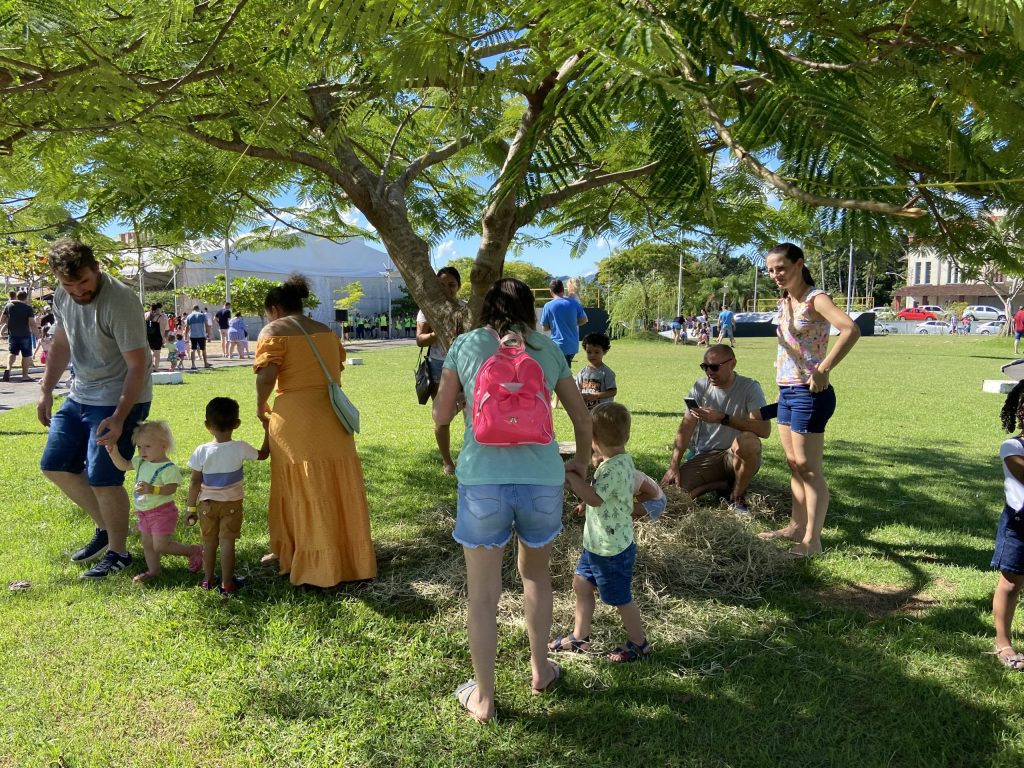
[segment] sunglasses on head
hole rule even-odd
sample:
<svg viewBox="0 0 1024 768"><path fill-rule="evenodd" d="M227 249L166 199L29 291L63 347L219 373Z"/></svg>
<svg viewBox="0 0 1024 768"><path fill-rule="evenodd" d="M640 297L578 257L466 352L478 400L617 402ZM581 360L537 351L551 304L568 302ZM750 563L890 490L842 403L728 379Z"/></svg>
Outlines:
<svg viewBox="0 0 1024 768"><path fill-rule="evenodd" d="M718 372L721 367L729 362L734 361L734 358L729 360L724 361L721 363L710 363L702 362L699 367L706 372Z"/></svg>

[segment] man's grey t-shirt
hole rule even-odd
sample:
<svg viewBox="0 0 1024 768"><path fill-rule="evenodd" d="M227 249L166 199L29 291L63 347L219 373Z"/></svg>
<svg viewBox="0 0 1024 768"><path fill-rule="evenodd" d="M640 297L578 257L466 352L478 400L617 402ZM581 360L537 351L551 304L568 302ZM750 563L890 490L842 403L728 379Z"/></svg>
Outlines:
<svg viewBox="0 0 1024 768"><path fill-rule="evenodd" d="M189 338L206 338L206 328L209 322L206 314L201 312L193 312L186 317L185 322L189 329Z"/></svg>
<svg viewBox="0 0 1024 768"><path fill-rule="evenodd" d="M112 406L118 404L128 369L122 353L148 347L142 305L132 290L104 273L100 274L98 293L89 304L77 304L59 284L54 294L53 305L57 328L63 329L69 339L74 376L70 398L83 405ZM152 377L147 373L146 382L137 399L137 403L150 402L152 398Z"/></svg>
<svg viewBox="0 0 1024 768"><path fill-rule="evenodd" d="M31 335L31 330L29 322L35 313L33 308L29 305L20 301L12 301L6 305L3 311L6 313L8 320L8 334L11 336L27 336Z"/></svg>
<svg viewBox="0 0 1024 768"><path fill-rule="evenodd" d="M767 403L761 387L756 380L737 374L732 384L728 389L717 388L706 378L698 380L691 389L689 397L696 399L700 407L716 409L733 416L747 417L752 412L757 411ZM739 432L730 427L704 422L698 422L692 444L696 454L729 449Z"/></svg>

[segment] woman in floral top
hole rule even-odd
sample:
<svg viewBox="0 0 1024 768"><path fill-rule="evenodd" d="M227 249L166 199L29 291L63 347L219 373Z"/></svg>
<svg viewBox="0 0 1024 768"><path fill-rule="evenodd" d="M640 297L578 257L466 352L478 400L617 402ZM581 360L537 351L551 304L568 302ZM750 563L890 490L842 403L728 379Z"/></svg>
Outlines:
<svg viewBox="0 0 1024 768"><path fill-rule="evenodd" d="M813 276L805 265L803 251L793 243L783 243L772 249L767 256L768 274L782 290L778 328L777 381L779 388L778 431L791 470L792 514L789 524L782 529L761 534L763 538L785 538L795 542L790 554L802 557L822 552L821 533L829 503L829 493L823 472L824 429L836 406L836 395L829 381L829 374L848 353L860 336L859 329L847 314L835 306L829 295L814 286ZM839 329L838 340L828 352L829 326Z"/></svg>

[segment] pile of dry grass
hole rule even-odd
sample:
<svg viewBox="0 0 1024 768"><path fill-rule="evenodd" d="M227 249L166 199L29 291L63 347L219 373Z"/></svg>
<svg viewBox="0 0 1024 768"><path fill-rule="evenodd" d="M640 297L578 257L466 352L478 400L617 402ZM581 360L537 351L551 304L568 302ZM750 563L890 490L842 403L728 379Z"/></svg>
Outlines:
<svg viewBox="0 0 1024 768"><path fill-rule="evenodd" d="M634 581L634 594L650 633L659 642L690 642L704 635L715 622L736 611L736 603L756 600L782 577L790 562L778 547L758 539L750 524L723 508L701 507L670 491L666 512L659 522L640 521L635 527L638 552ZM424 512L425 535L382 546L379 578L366 588L374 597L389 602L411 597L431 602L443 622L464 623L466 605L465 567L460 547L451 539L455 511L446 505ZM582 544L583 521L572 515L572 504L566 504L566 530L556 539L552 550L551 567L555 597L554 632L562 632L571 627L575 598L570 584ZM521 585L515 565L515 547L507 547L503 572L504 593L499 606L499 621L502 625L524 629ZM614 642L623 630L614 609L599 607L595 622L595 643Z"/></svg>

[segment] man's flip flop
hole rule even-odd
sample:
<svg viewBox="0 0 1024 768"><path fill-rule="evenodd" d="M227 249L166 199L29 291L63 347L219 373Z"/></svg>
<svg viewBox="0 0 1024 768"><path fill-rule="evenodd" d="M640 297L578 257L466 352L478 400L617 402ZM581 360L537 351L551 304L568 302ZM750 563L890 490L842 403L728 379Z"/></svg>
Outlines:
<svg viewBox="0 0 1024 768"><path fill-rule="evenodd" d="M762 540L772 540L782 538L788 538L785 534L784 528L779 530L765 531L757 534L757 537Z"/></svg>
<svg viewBox="0 0 1024 768"><path fill-rule="evenodd" d="M549 660L549 664L553 672L553 677L547 684L540 688L532 687L531 691L533 695L540 695L553 690L559 683L562 677L562 669L561 665L554 661Z"/></svg>
<svg viewBox="0 0 1024 768"><path fill-rule="evenodd" d="M476 680L470 679L458 686L455 692L455 696L461 706L473 719L482 724L487 724L489 719L478 717L469 707L469 702L473 693L477 688Z"/></svg>

